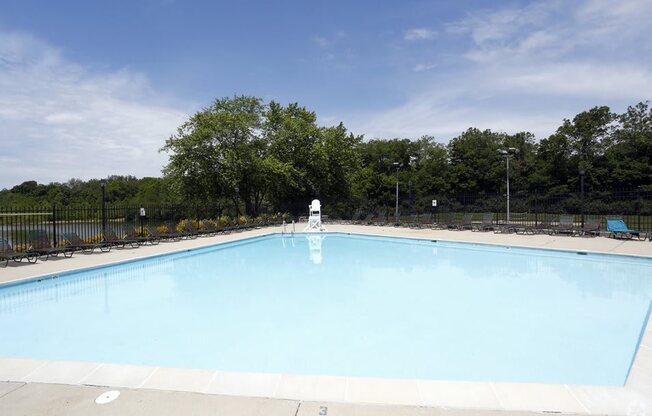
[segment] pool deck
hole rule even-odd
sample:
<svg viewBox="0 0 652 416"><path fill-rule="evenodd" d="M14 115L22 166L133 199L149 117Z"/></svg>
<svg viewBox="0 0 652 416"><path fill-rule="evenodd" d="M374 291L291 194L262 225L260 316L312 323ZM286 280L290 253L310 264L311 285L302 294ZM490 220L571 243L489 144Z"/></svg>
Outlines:
<svg viewBox="0 0 652 416"><path fill-rule="evenodd" d="M79 362L48 361L0 357L0 415L71 414L157 415L161 414L300 415L468 415L526 414L521 412L559 412L569 414L652 414L652 323L648 322L625 387L450 381L384 379L276 374L242 373ZM652 257L652 242L615 240L602 237L590 238L560 236L499 234L479 232L415 229L327 224L328 231L492 244ZM110 253L76 254L71 258L59 258L33 264L16 264L0 270L0 285L35 279L48 275L179 251L281 231L279 226L225 235L165 243L133 249L114 249ZM116 401L105 405L95 405L94 398L111 387L123 392ZM304 229L301 223L296 230Z"/></svg>

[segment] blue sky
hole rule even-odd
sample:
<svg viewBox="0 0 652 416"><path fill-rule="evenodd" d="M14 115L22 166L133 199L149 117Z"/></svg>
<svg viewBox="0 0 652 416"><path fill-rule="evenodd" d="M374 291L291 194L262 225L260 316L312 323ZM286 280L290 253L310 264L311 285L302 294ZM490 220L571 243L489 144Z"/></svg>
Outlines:
<svg viewBox="0 0 652 416"><path fill-rule="evenodd" d="M167 158L156 151L184 119L216 98L244 93L287 103L295 101L317 112L323 126L343 121L350 130L367 138L418 137L428 133L444 143L470 126L510 132L531 130L539 139L552 133L563 119L596 105L609 105L615 112L652 97L652 31L652 4L649 0L503 1L413 1L391 2L363 1L244 1L236 2L153 0L104 2L5 0L0 6L0 189L32 178L44 182L122 174L158 176Z"/></svg>

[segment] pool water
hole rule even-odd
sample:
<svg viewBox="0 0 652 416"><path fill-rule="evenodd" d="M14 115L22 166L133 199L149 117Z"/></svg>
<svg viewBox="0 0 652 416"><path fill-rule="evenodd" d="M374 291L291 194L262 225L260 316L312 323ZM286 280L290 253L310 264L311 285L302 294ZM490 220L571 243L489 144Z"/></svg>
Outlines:
<svg viewBox="0 0 652 416"><path fill-rule="evenodd" d="M652 297L652 263L650 259L443 242L334 234L297 235L293 237L274 235L64 275L57 278L0 288L0 356L236 371L454 380L624 385L648 316Z"/></svg>

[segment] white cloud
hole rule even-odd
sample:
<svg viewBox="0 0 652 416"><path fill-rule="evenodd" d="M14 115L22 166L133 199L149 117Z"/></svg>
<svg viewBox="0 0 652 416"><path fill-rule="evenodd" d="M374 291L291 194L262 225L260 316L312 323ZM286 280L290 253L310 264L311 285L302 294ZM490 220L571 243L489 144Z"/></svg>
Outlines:
<svg viewBox="0 0 652 416"><path fill-rule="evenodd" d="M362 113L344 119L347 126L354 132L365 135L366 139L400 137L417 138L423 135L434 135L437 139L445 141L458 135L469 127L514 133L520 131L531 131L539 137L554 130L562 119L566 116L570 106L561 106L545 112L532 112L530 106L511 105L507 103L496 104L493 100L493 88L482 87L482 76L467 75L439 80L410 97L403 105L374 114Z"/></svg>
<svg viewBox="0 0 652 416"><path fill-rule="evenodd" d="M425 28L415 28L406 31L404 35L404 39L409 41L422 40L430 40L436 38L436 32L432 30Z"/></svg>
<svg viewBox="0 0 652 416"><path fill-rule="evenodd" d="M623 0L617 3L600 0L586 0L575 2L553 0L544 2L534 2L522 8L513 7L474 11L463 19L446 25L445 33L451 39L443 39L442 43L467 46L445 50L443 55L429 55L421 49L418 58L445 62L441 70L428 71L428 78L417 78L411 91L407 93L403 104L378 113L362 113L343 119L353 130L369 137L418 137L424 134L432 134L441 139L449 139L469 127L488 128L515 132L523 130L531 131L541 138L550 134L561 124L562 120L597 105L609 105L616 111L622 111L627 106L652 98L652 33L647 29L652 17L652 2L645 0ZM414 72L426 71L427 64L418 64L412 68Z"/></svg>
<svg viewBox="0 0 652 416"><path fill-rule="evenodd" d="M437 65L435 64L418 64L413 67L413 71L416 72L421 72L436 68Z"/></svg>
<svg viewBox="0 0 652 416"><path fill-rule="evenodd" d="M128 70L96 72L65 59L60 51L48 44L25 34L0 32L0 141L3 155L0 188L12 186L25 180L35 179L42 182L63 181L72 178L98 178L113 174L150 175L159 177L162 166L167 162L167 156L157 151L187 116L187 112L153 93L145 76Z"/></svg>
<svg viewBox="0 0 652 416"><path fill-rule="evenodd" d="M647 68L638 65L625 63L604 64L580 62L570 62L553 65L543 65L535 67L525 68L509 73L497 83L497 87L510 91L519 90L544 96L549 95L561 97L586 97L601 101L624 100L641 100L645 97L652 97L652 72Z"/></svg>
<svg viewBox="0 0 652 416"><path fill-rule="evenodd" d="M340 30L329 36L313 36L312 40L316 43L321 47L326 47L330 46L347 37L346 32Z"/></svg>
<svg viewBox="0 0 652 416"><path fill-rule="evenodd" d="M319 46L324 47L328 46L331 42L326 38L321 36L314 36L313 38L314 42L318 44Z"/></svg>

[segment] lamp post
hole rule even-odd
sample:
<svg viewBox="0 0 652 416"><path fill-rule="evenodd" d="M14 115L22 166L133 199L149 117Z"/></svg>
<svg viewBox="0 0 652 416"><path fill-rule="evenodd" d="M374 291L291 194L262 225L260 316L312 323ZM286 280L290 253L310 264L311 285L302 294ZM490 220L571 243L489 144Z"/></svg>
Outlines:
<svg viewBox="0 0 652 416"><path fill-rule="evenodd" d="M397 224L398 222L399 208L399 172L400 168L402 165L398 162L394 162L393 165L395 166L396 170L396 192L395 213L395 220Z"/></svg>
<svg viewBox="0 0 652 416"><path fill-rule="evenodd" d="M102 221L102 234L104 239L106 239L106 221L107 223L106 214L106 202L105 193L106 183L107 183L106 179L101 179L99 182L101 190L101 199Z"/></svg>
<svg viewBox="0 0 652 416"><path fill-rule="evenodd" d="M412 182L410 179L408 182L409 204L409 215L412 215L412 197L411 190Z"/></svg>
<svg viewBox="0 0 652 416"><path fill-rule="evenodd" d="M236 204L235 205L236 218L238 225L239 223L239 187L236 186L235 189L235 200Z"/></svg>
<svg viewBox="0 0 652 416"><path fill-rule="evenodd" d="M584 227L585 220L584 217L584 201L585 197L584 188L584 183L586 170L582 168L582 169L579 170L580 178L580 187L581 205L580 210L581 208L581 224L582 230Z"/></svg>
<svg viewBox="0 0 652 416"><path fill-rule="evenodd" d="M506 220L508 224L510 221L510 189L509 166L509 160L512 155L518 154L519 150L515 148L511 147L506 150L498 150L499 154L500 154L505 158L506 162Z"/></svg>

